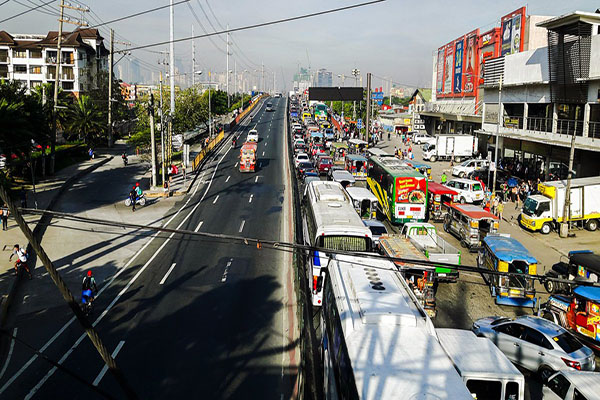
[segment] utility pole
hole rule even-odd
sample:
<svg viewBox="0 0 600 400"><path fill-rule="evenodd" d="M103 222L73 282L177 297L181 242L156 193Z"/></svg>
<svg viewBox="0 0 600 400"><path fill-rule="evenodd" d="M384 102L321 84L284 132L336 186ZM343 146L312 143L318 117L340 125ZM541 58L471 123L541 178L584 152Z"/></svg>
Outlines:
<svg viewBox="0 0 600 400"><path fill-rule="evenodd" d="M112 147L112 100L113 66L113 62L114 40L114 30L110 28L110 46L109 63L108 86L108 148Z"/></svg>
<svg viewBox="0 0 600 400"><path fill-rule="evenodd" d="M493 179L491 188L491 192L493 196L495 196L498 164L498 153L499 131L500 125L503 119L502 96L503 75L500 75L499 85L498 100L498 122L496 130L495 140L494 159L494 168ZM488 175L490 169L488 167ZM489 183L489 176L488 178L488 185Z"/></svg>
<svg viewBox="0 0 600 400"><path fill-rule="evenodd" d="M261 91L264 93L265 90L264 89L265 86L264 81L264 62L261 62Z"/></svg>
<svg viewBox="0 0 600 400"><path fill-rule="evenodd" d="M366 140L370 145L371 142L370 128L371 116L371 73L367 73L367 87L366 118L365 130Z"/></svg>
<svg viewBox="0 0 600 400"><path fill-rule="evenodd" d="M228 111L230 107L229 86L229 54L230 56L229 49L229 26L227 23L226 47L226 87L227 101L227 105Z"/></svg>
<svg viewBox="0 0 600 400"><path fill-rule="evenodd" d="M237 62L234 58L234 96L238 93L238 89L237 74Z"/></svg>
<svg viewBox="0 0 600 400"><path fill-rule="evenodd" d="M563 208L563 218L559 228L559 235L561 238L565 238L569 236L569 226L571 214L571 192L571 183L573 172L574 154L575 150L576 136L576 130L573 130L571 141L568 169L567 182L565 196L565 202Z"/></svg>
<svg viewBox="0 0 600 400"><path fill-rule="evenodd" d="M57 127L58 110L57 106L58 100L58 90L60 82L61 47L64 15L64 6L65 8L64 0L61 0L60 8L59 27L57 41L57 54L55 72L55 79L53 103L53 117L54 133L51 139L51 149L50 170L50 174L53 175L55 166L55 151L58 132L57 133L58 125Z"/></svg>
<svg viewBox="0 0 600 400"><path fill-rule="evenodd" d="M358 77L360 74L360 70L355 68L351 72L352 74L355 78L355 87L357 86L358 82ZM356 102L354 99L353 104L353 120L356 121Z"/></svg>
<svg viewBox="0 0 600 400"><path fill-rule="evenodd" d="M162 169L161 175L163 187L165 182L165 151L164 128L164 110L163 106L162 77L162 70L160 73L160 81L159 85L160 97L160 105L161 135L161 171Z"/></svg>
<svg viewBox="0 0 600 400"><path fill-rule="evenodd" d="M195 86L196 64L195 63L195 42L196 41L192 40L192 86ZM193 38L194 36L194 27L192 23L191 28L191 34Z"/></svg>
<svg viewBox="0 0 600 400"><path fill-rule="evenodd" d="M150 122L151 144L152 169L152 187L157 187L156 164L156 153L155 134L154 111L154 96L152 92L150 94L150 102L148 111L149 113Z"/></svg>
<svg viewBox="0 0 600 400"><path fill-rule="evenodd" d="M170 165L171 159L171 144L173 128L173 121L175 109L175 82L174 59L174 9L173 0L170 0L170 61L169 65L170 75L170 111L168 127L167 140L166 146L167 146L167 161Z"/></svg>
<svg viewBox="0 0 600 400"><path fill-rule="evenodd" d="M277 73L273 72L273 94L274 94L276 90L275 91L276 81L276 74Z"/></svg>
<svg viewBox="0 0 600 400"><path fill-rule="evenodd" d="M208 85L209 83L208 92L209 90L208 100L209 120L208 119L209 125L209 138L212 138L212 130L211 111L211 86L210 88L211 82L211 71L209 71L209 80Z"/></svg>
<svg viewBox="0 0 600 400"><path fill-rule="evenodd" d="M23 218L20 212L8 194L4 186L0 186L0 196L4 202L8 205L10 212L26 238L40 260L65 301L69 306L80 324L81 324L90 340L106 365L116 379L123 391L128 399L137 399L136 394L126 380L122 372L118 367L113 357L103 343L100 337L80 307L78 300L76 300L43 248Z"/></svg>

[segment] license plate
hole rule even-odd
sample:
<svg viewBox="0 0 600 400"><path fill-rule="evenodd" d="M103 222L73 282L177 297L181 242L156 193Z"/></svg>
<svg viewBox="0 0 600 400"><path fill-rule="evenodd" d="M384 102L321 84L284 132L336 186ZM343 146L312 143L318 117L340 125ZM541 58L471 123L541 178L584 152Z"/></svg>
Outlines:
<svg viewBox="0 0 600 400"><path fill-rule="evenodd" d="M446 277L448 275L445 273L439 273L438 276L442 277Z"/></svg>
<svg viewBox="0 0 600 400"><path fill-rule="evenodd" d="M521 291L519 290L514 289L510 289L509 292L510 295L517 295L517 296L521 295Z"/></svg>
<svg viewBox="0 0 600 400"><path fill-rule="evenodd" d="M479 194L477 194L476 197L478 199L480 199L482 196Z"/></svg>

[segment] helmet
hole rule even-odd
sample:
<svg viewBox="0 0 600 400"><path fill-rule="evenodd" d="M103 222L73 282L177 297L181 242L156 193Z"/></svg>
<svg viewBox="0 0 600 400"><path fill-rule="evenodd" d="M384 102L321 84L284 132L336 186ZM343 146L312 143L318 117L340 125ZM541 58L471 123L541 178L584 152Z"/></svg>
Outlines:
<svg viewBox="0 0 600 400"><path fill-rule="evenodd" d="M133 187L132 185L132 189L135 189L136 188L135 184Z"/></svg>
<svg viewBox="0 0 600 400"><path fill-rule="evenodd" d="M92 276L92 271L90 270L87 271L87 276L90 277Z"/></svg>
<svg viewBox="0 0 600 400"><path fill-rule="evenodd" d="M136 182L136 185L134 186L139 187L139 182Z"/></svg>

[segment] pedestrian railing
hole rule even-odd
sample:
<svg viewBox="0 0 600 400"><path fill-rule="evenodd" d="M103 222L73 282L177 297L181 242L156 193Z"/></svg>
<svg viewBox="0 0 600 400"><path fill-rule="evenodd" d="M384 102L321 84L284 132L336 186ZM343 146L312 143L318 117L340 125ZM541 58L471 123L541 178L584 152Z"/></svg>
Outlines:
<svg viewBox="0 0 600 400"><path fill-rule="evenodd" d="M192 166L192 170L196 170L201 163L210 151L219 143L223 140L224 136L224 132L225 131L221 130L218 135L208 142L208 144L202 148L202 150L198 153L193 162Z"/></svg>

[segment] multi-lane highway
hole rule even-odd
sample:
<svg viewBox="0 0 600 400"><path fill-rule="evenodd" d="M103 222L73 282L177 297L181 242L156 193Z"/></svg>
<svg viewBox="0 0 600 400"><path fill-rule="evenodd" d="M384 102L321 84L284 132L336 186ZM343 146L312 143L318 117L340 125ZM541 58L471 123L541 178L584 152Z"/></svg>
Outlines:
<svg viewBox="0 0 600 400"><path fill-rule="evenodd" d="M219 240L162 233L153 235L141 251L120 268L110 285L106 285L97 300L93 320L102 339L138 396L145 399L186 398L253 398L274 399L289 398L296 379L295 309L290 256L285 253ZM200 173L187 198L172 211L165 225L174 228L268 239L292 241L291 199L286 158L285 98L267 100L273 103L274 111L266 112L264 103L254 112L253 121L239 127L237 148L231 148L231 138L217 151ZM35 346L65 367L117 398L125 397L77 322L73 322L66 306L60 309L44 310L36 328L33 318L21 329L37 332L28 336ZM0 381L0 397L53 399L98 398L99 394L38 357L22 354L13 359ZM259 132L257 173L240 173L237 168L239 149L249 129L256 127Z"/></svg>

